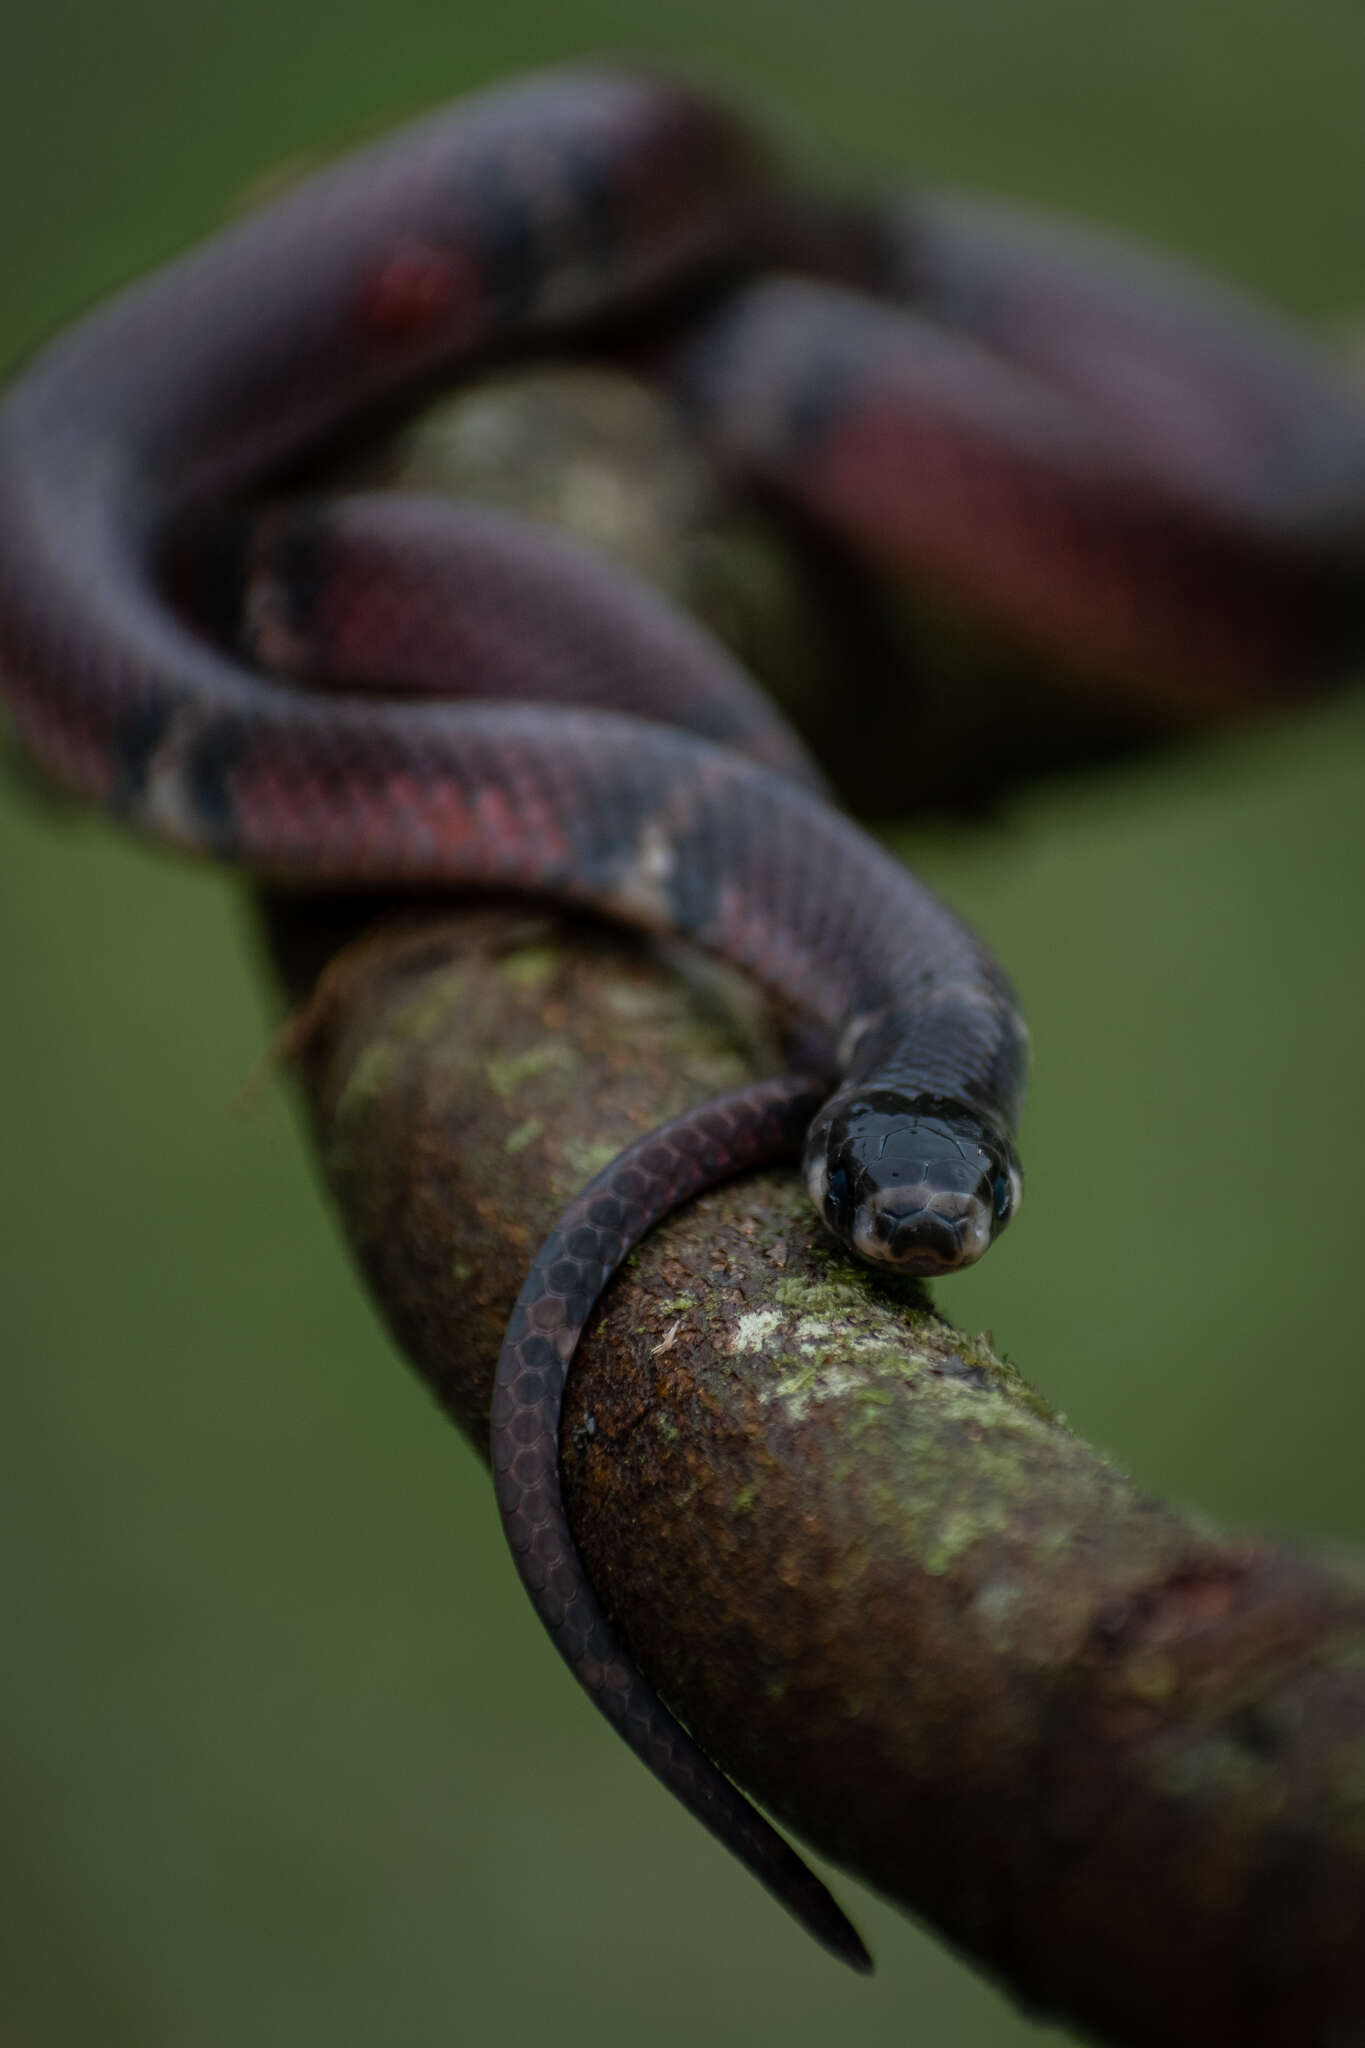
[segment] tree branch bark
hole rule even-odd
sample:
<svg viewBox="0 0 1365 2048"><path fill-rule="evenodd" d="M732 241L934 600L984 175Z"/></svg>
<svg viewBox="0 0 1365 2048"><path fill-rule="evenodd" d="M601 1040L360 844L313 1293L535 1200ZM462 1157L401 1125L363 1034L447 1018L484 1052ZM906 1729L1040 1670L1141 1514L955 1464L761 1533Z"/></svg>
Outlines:
<svg viewBox="0 0 1365 2048"><path fill-rule="evenodd" d="M1104 1458L1071 1434L986 1339L952 1329L918 1291L850 1265L822 1234L793 1175L770 1173L712 1193L647 1240L611 1289L570 1374L562 1438L567 1501L584 1559L641 1665L709 1750L798 1834L936 1927L1024 2002L1123 2044L1365 2044L1365 1566L1220 1532L1144 1497ZM296 1012L291 1037L322 1163L358 1258L401 1347L482 1454L499 1338L529 1257L568 1196L630 1139L685 1105L780 1063L763 1011L734 979L588 924L513 908L395 908L273 897L263 904L270 944ZM894 600L734 519L693 454L630 383L576 373L463 395L349 476L481 493L617 551L708 618L793 707L818 752L838 735L820 707L831 647L846 665L850 632L865 676L908 659ZM915 615L911 685L887 711L878 760L896 762L898 798L922 795L925 760L938 801L991 794L990 735L1009 776L1093 745L1097 718L986 643ZM865 750L841 763L844 789L867 809L887 803ZM848 599L853 625L832 627L828 599Z"/></svg>
<svg viewBox="0 0 1365 2048"><path fill-rule="evenodd" d="M1057 1421L1009 1363L933 1314L919 1290L852 1266L823 1235L793 1174L771 1173L713 1192L652 1236L612 1287L571 1374L563 1431L566 1498L586 1563L642 1666L708 1749L803 1838L933 1924L1029 2004L1120 2043L1334 2043L1365 2039L1365 1569L1213 1530L1149 1499ZM766 1063L751 1005L710 974L699 988L646 948L590 926L508 910L475 910L371 925L336 955L297 1024L298 1061L325 1170L360 1261L400 1345L482 1452L492 1363L527 1258L569 1191L644 1126ZM348 915L277 901L268 910L272 944L300 1000Z"/></svg>

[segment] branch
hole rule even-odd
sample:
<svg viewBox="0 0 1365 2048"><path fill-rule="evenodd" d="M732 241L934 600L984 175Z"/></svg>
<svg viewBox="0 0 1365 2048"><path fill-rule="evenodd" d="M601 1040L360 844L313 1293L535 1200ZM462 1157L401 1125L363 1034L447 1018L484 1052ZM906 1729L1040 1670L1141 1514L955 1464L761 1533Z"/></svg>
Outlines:
<svg viewBox="0 0 1365 2048"><path fill-rule="evenodd" d="M717 1191L653 1235L613 1286L570 1376L563 1435L566 1499L589 1570L642 1666L708 1749L795 1831L939 1929L1028 2003L1119 2044L1344 2043L1365 2035L1365 1571L1212 1529L1149 1500L1056 1420L1010 1365L933 1314L921 1293L846 1263L819 1229L793 1176L772 1174ZM643 1128L780 1060L749 990L594 926L512 909L376 916L372 907L274 899L264 907L273 948L296 1010L293 1041L322 1159L351 1240L396 1339L482 1455L493 1363L526 1262L569 1195ZM897 595L735 511L657 403L627 378L574 369L461 393L344 480L463 490L550 520L625 558L711 622L781 697L822 757L876 713L881 743L834 764L863 808L890 808L876 766L894 773L898 807L924 796L976 799L1042 762L1093 750L1099 713L956 621L904 613Z"/></svg>
<svg viewBox="0 0 1365 2048"><path fill-rule="evenodd" d="M568 1508L591 1574L643 1667L707 1748L778 1816L832 1858L929 1921L1032 2005L1118 2043L1344 2042L1365 2022L1365 1570L1256 1540L1226 1537L1147 1498L1056 1421L1008 1362L934 1315L917 1289L851 1266L823 1236L793 1175L770 1174L715 1192L653 1235L612 1289L572 1372L563 1433ZM357 1254L398 1342L481 1451L492 1363L525 1262L567 1194L642 1127L768 1063L751 1003L711 975L698 987L642 947L589 926L496 909L375 924L279 900L268 909L273 945L297 998L343 932L352 932L299 1017L297 1057L323 1163Z"/></svg>

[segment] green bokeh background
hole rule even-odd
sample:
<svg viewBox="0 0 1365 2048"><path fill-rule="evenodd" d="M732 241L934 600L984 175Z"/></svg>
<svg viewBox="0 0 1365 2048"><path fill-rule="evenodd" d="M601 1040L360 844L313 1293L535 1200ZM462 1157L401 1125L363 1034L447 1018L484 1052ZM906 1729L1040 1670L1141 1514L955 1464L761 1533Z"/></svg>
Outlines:
<svg viewBox="0 0 1365 2048"><path fill-rule="evenodd" d="M950 2044L982 2048L1049 2038L925 1934L841 1880L881 1966L869 1985L829 1964L650 1782L581 1701L534 1624L503 1554L483 1473L394 1355L349 1270L282 1090L244 1119L230 1104L265 1042L268 1011L238 890L0 785L0 1287L0 1612L0 2038L26 2047L480 2042ZM946 1305L995 1335L1071 1418L1153 1488L1231 1521L1333 1540L1365 1541L1360 1452L1361 933L1365 704L1357 696L1284 726L1034 796L984 833L908 832L914 856L999 944L1026 994L1039 1054L1027 1135L1031 1197L1017 1229ZM848 169L949 178L1082 210L1166 239L1328 324L1365 312L1365 211L1360 114L1365 17L1354 0L1159 0L1117 11L1082 0L667 1L645 10L610 0L508 0L495 12L408 1L49 1L0 29L0 356L9 359L100 291L206 228L264 167L498 74L584 52L635 52L689 68L765 108L818 161Z"/></svg>

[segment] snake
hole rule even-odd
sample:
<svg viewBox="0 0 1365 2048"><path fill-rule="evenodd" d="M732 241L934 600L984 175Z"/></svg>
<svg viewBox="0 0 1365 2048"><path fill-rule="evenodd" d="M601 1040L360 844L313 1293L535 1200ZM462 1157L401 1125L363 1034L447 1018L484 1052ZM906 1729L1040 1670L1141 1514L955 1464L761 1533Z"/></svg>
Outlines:
<svg viewBox="0 0 1365 2048"><path fill-rule="evenodd" d="M590 1585L561 1498L557 1438L565 1374L590 1311L633 1244L671 1209L730 1173L798 1154L816 1210L841 1244L870 1264L924 1277L955 1273L982 1255L1016 1213L1027 1032L1005 970L952 910L835 806L800 742L709 635L602 560L506 515L418 495L309 495L307 460L450 377L621 332L726 467L876 561L923 578L1041 650L1091 666L1117 688L1208 714L1344 668L1358 644L1365 425L1349 392L1313 344L1235 292L1076 229L949 193L856 200L809 191L743 119L691 86L629 69L552 72L472 96L318 172L96 308L34 353L0 398L0 698L15 736L53 783L172 846L290 885L516 891L692 942L747 973L808 1026L801 1068L697 1108L631 1146L569 1205L529 1269L498 1362L489 1439L498 1504L518 1567L545 1628L589 1695L652 1770L834 1954L865 1969L868 1951L830 1892L657 1697Z"/></svg>

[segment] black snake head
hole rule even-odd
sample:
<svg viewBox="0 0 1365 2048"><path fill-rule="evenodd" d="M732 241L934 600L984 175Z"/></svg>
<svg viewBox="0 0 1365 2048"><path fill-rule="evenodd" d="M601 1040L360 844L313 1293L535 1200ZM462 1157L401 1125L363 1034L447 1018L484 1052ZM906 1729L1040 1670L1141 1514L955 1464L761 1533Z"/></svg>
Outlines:
<svg viewBox="0 0 1365 2048"><path fill-rule="evenodd" d="M907 1274L929 1276L960 1270L978 1259L1013 1215L1021 1194L1021 1175L1012 1145L999 1129L956 1102L933 1095L906 1096L893 1090L850 1087L835 1094L814 1119L808 1136L804 1171L813 1201L831 1231L860 1258Z"/></svg>

